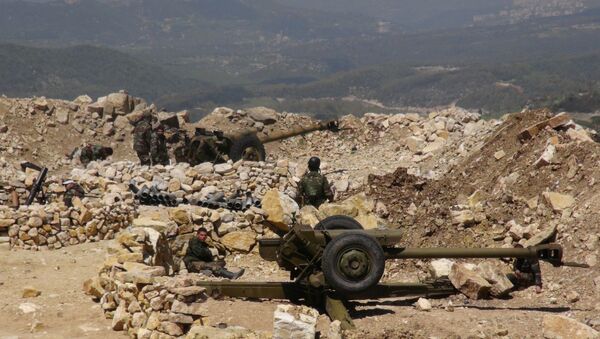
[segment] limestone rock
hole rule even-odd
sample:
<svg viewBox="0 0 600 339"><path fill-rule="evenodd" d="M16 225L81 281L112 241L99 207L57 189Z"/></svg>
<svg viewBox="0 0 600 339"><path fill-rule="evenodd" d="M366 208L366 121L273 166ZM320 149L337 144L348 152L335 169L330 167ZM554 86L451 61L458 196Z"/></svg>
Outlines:
<svg viewBox="0 0 600 339"><path fill-rule="evenodd" d="M204 316L208 316L208 311L205 306L201 303L187 303L181 302L177 300L174 300L171 309L172 312L190 315Z"/></svg>
<svg viewBox="0 0 600 339"><path fill-rule="evenodd" d="M538 168L544 166L548 165L552 163L556 153L556 148L553 144L549 144L544 151L540 158L536 160L535 164L534 162L534 167Z"/></svg>
<svg viewBox="0 0 600 339"><path fill-rule="evenodd" d="M314 227L323 217L321 213L314 206L310 205L306 205L300 209L299 213L297 217L300 224L309 226L314 228Z"/></svg>
<svg viewBox="0 0 600 339"><path fill-rule="evenodd" d="M292 223L292 215L299 212L299 206L294 200L285 194L275 189L267 191L262 200L262 208L267 214L267 220L273 224L276 227L282 230L287 231Z"/></svg>
<svg viewBox="0 0 600 339"><path fill-rule="evenodd" d="M160 232L164 232L168 229L168 224L162 221L154 220L151 218L145 217L141 217L133 220L132 226L135 227L146 227L151 228Z"/></svg>
<svg viewBox="0 0 600 339"><path fill-rule="evenodd" d="M477 267L476 271L486 280L492 285L490 292L492 296L497 297L502 297L508 294L512 290L514 286L507 276L498 270L498 269L488 262L481 262Z"/></svg>
<svg viewBox="0 0 600 339"><path fill-rule="evenodd" d="M89 295L93 296L96 298L101 298L105 292L104 288L102 287L98 278L99 277L94 277L96 278L89 279L84 282L83 287L84 292Z"/></svg>
<svg viewBox="0 0 600 339"><path fill-rule="evenodd" d="M174 221L179 225L183 225L191 223L190 222L188 211L182 208L176 208L169 211L170 218Z"/></svg>
<svg viewBox="0 0 600 339"><path fill-rule="evenodd" d="M27 286L23 288L22 294L22 298L33 298L37 297L41 295L41 291L40 291L34 287L30 286Z"/></svg>
<svg viewBox="0 0 600 339"><path fill-rule="evenodd" d="M222 175L227 174L233 171L233 167L231 164L225 163L220 164L214 165L214 171L217 173Z"/></svg>
<svg viewBox="0 0 600 339"><path fill-rule="evenodd" d="M600 338L600 333L592 328L576 320L560 315L545 315L543 318L543 336L547 339L568 339L572 338L591 339L595 339Z"/></svg>
<svg viewBox="0 0 600 339"><path fill-rule="evenodd" d="M229 249L233 251L238 251L247 253L252 249L256 242L256 237L255 233L246 231L234 231L227 234L221 238L221 243Z"/></svg>
<svg viewBox="0 0 600 339"><path fill-rule="evenodd" d="M254 107L256 108L251 108L247 110L248 116L255 121L261 122L266 125L274 124L277 120L277 113L275 110L264 107Z"/></svg>
<svg viewBox="0 0 600 339"><path fill-rule="evenodd" d="M433 279L437 279L441 278L448 277L452 268L454 261L445 258L441 259L432 260L429 264L429 271Z"/></svg>
<svg viewBox="0 0 600 339"><path fill-rule="evenodd" d="M69 120L69 113L70 113L68 109L64 108L60 107L62 108L58 108L56 114L56 121L61 124L65 125L68 124Z"/></svg>
<svg viewBox="0 0 600 339"><path fill-rule="evenodd" d="M287 305L278 305L274 313L274 319L273 338L297 338L314 339L316 334L316 324L319 314L317 310L305 306Z"/></svg>
<svg viewBox="0 0 600 339"><path fill-rule="evenodd" d="M494 158L497 160L499 160L505 157L506 155L506 153L502 150L500 150L494 153Z"/></svg>
<svg viewBox="0 0 600 339"><path fill-rule="evenodd" d="M125 329L125 327L129 321L130 320L130 316L128 312L127 313L126 303L122 302L117 308L113 316L111 327L113 330L117 331L121 331Z"/></svg>
<svg viewBox="0 0 600 339"><path fill-rule="evenodd" d="M430 311L432 308L432 306L428 299L423 298L419 298L415 304L416 309L420 311Z"/></svg>
<svg viewBox="0 0 600 339"><path fill-rule="evenodd" d="M575 203L575 199L571 195L567 195L554 192L544 192L542 195L547 203L551 206L554 211L561 211L567 208L572 207Z"/></svg>
<svg viewBox="0 0 600 339"><path fill-rule="evenodd" d="M530 247L539 245L545 243L549 240L553 238L556 233L557 229L557 225L556 224L552 224L540 232L539 232L534 235L525 242L524 247Z"/></svg>
<svg viewBox="0 0 600 339"><path fill-rule="evenodd" d="M110 105L119 113L130 113L131 111L130 96L124 93L111 93L106 97L106 101L105 106Z"/></svg>
<svg viewBox="0 0 600 339"><path fill-rule="evenodd" d="M454 287L471 299L479 299L487 297L489 294L492 286L482 277L473 271L468 269L462 264L455 263L452 267L449 276L449 278Z"/></svg>

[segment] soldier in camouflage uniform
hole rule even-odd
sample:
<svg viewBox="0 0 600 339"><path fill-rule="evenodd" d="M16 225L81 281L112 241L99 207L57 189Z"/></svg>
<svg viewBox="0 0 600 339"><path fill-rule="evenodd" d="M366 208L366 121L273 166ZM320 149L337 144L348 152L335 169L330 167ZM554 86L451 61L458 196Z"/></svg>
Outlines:
<svg viewBox="0 0 600 339"><path fill-rule="evenodd" d="M83 199L85 195L85 192L83 188L72 180L67 180L63 182L64 187L65 185L66 191L63 200L66 206L70 207L74 206L73 205L72 201L74 197L76 197L80 199Z"/></svg>
<svg viewBox="0 0 600 339"><path fill-rule="evenodd" d="M164 125L159 125L151 134L150 150L151 160L153 165L161 164L162 165L169 165L169 159L168 150L166 144L166 139L164 133Z"/></svg>
<svg viewBox="0 0 600 339"><path fill-rule="evenodd" d="M150 145L152 130L151 122L153 117L149 114L145 114L137 123L133 131L134 135L134 143L133 147L136 152L142 166L143 165L151 165L150 150Z"/></svg>
<svg viewBox="0 0 600 339"><path fill-rule="evenodd" d="M243 269L235 273L225 269L225 260L214 260L213 255L206 242L208 237L208 231L202 226L197 232L196 237L189 240L187 251L183 260L189 272L198 273L220 277L224 277L230 279L236 279L243 275L245 270Z"/></svg>
<svg viewBox="0 0 600 339"><path fill-rule="evenodd" d="M516 258L513 263L513 273L507 275L510 281L518 288L525 288L535 284L535 293L541 293L543 288L541 271L538 258ZM517 244L514 248L523 248L523 245Z"/></svg>
<svg viewBox="0 0 600 339"><path fill-rule="evenodd" d="M333 201L333 192L329 183L325 176L320 173L320 159L317 157L311 157L308 162L308 166L309 172L303 176L298 186L298 201L301 206L308 205L312 205L318 208L323 203L326 201Z"/></svg>
<svg viewBox="0 0 600 339"><path fill-rule="evenodd" d="M72 159L77 159L85 166L93 161L100 160L104 160L113 154L113 149L110 147L106 147L99 145L86 144L80 147L74 149L69 156Z"/></svg>

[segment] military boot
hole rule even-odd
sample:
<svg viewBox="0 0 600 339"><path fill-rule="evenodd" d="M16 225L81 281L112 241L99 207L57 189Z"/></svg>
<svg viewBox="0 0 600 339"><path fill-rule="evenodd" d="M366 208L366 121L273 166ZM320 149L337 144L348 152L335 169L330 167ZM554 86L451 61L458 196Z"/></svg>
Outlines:
<svg viewBox="0 0 600 339"><path fill-rule="evenodd" d="M237 279L243 275L245 271L245 269L241 269L237 272L235 273L227 270L223 268L220 269L214 272L215 276L227 278L233 280Z"/></svg>

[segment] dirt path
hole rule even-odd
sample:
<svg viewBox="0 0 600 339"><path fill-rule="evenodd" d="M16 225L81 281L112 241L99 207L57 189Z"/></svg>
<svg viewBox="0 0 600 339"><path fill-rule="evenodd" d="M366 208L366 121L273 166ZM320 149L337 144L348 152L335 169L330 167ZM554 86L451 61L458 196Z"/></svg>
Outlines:
<svg viewBox="0 0 600 339"><path fill-rule="evenodd" d="M104 259L106 243L90 243L54 251L35 252L29 251L0 251L0 320L0 338L128 338L123 332L115 332L110 329L111 321L105 319L99 305L83 293L82 285L85 280L97 274L97 268ZM34 298L22 298L23 286L31 286L41 291L41 295ZM27 314L18 307L24 305L38 310Z"/></svg>

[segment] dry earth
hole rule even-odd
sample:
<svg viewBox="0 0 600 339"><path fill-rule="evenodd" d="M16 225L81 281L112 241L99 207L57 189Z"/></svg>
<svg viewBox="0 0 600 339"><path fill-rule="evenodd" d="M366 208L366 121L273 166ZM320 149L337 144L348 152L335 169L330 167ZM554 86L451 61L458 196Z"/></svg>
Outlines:
<svg viewBox="0 0 600 339"><path fill-rule="evenodd" d="M364 191L387 205L389 225L407 230L406 243L415 246L499 246L503 244L507 224L511 219L522 224L560 224L557 241L565 246L567 258L581 262L594 260L598 254L598 190L600 149L597 144L572 142L564 131L543 130L539 137L523 144L515 138L520 130L546 117L546 111L533 114L512 116L501 123L483 124L475 135L456 135L443 150L430 157L410 156L403 141L416 129L404 128L390 130L376 126L366 127L359 121L353 122L362 127L335 135L330 132L320 132L267 146L272 159L286 158L301 161L314 154L322 156L330 169L347 169L344 173L330 176L335 181L350 181L350 191ZM543 338L542 318L549 314L567 315L600 330L600 275L595 262L592 269L555 268L543 263L545 287L540 295L530 289L514 292L509 299L471 300L461 295L431 300L433 308L430 312L417 311L413 305L415 299L403 298L351 303L351 313L358 329L344 333L350 338ZM104 260L107 242L81 244L54 251L1 250L0 259L0 338L126 338L125 333L112 331L99 306L81 291L83 282L97 274L98 267ZM227 324L268 331L273 329L273 312L279 301L256 301L227 299L206 301L210 316L204 319L208 325ZM255 250L249 255L236 254L228 257L229 266L248 270L242 280L285 280L288 276L273 263L266 263L259 258ZM453 224L450 206L463 204L477 190L482 191L484 221L470 228ZM578 202L569 212L557 213L547 209L529 207L526 201L548 189L573 194ZM415 281L425 276L427 262L390 263L384 279L394 281ZM560 145L554 163L541 168L532 167L532 163L540 157L550 137L557 137ZM51 143L57 152L31 159L55 160L73 144L71 140ZM405 168L392 173L399 166L419 169L415 173L437 172L435 181L410 175ZM22 298L22 291L28 285L40 291L42 295L32 298ZM131 158L123 144L117 158ZM520 174L511 185L504 180L513 173ZM46 134L45 139L57 140L58 136L54 132ZM298 124L303 119L292 115L290 124ZM23 149L16 154L34 156L33 152ZM34 143L39 136L22 136ZM495 157L499 149L506 153L502 158ZM18 126L13 117L3 121ZM205 122L219 126L219 119ZM40 125L45 117L36 115ZM377 178L368 174L387 174ZM506 269L508 265L493 260ZM12 157L9 162L15 163L19 159Z"/></svg>

